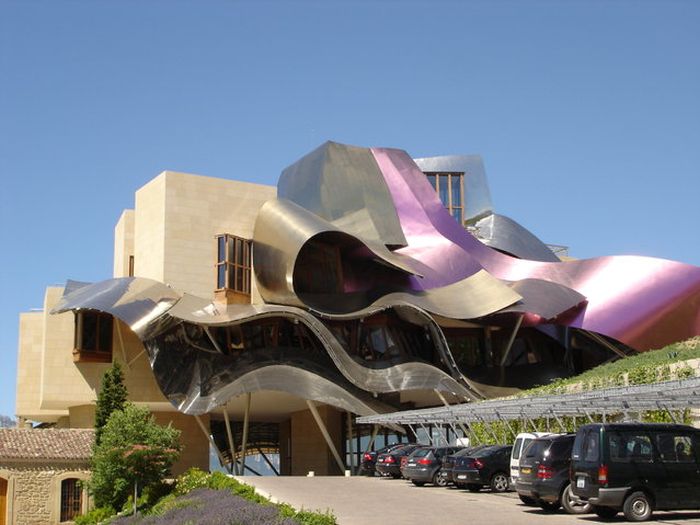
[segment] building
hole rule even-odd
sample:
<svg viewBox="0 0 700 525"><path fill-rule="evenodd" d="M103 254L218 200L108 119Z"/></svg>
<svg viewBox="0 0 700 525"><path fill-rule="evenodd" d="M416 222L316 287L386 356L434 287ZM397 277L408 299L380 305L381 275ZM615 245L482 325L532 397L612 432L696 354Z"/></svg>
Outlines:
<svg viewBox="0 0 700 525"><path fill-rule="evenodd" d="M21 314L16 414L23 418L73 428L92 427L98 379L113 360L123 363L131 401L149 406L159 422L170 422L182 431L184 452L175 472L192 465L207 468L210 443L234 472L247 454L279 454L279 474L336 474L357 463L361 450L406 431L399 427L380 430L354 423L354 417L499 396L585 370L606 360L657 347L700 334L700 268L672 261L631 256L562 261L550 248L514 220L494 212L481 160L473 155L414 159L401 150L347 146L328 142L284 170L276 187L165 171L136 192L134 209L125 210L115 228L114 278L93 284L69 281L64 288L48 288L43 311Z"/></svg>
<svg viewBox="0 0 700 525"><path fill-rule="evenodd" d="M94 431L89 429L0 429L0 525L40 525L72 521L75 516L86 512L90 503L86 489L80 485L80 481L88 479L91 450L94 439Z"/></svg>

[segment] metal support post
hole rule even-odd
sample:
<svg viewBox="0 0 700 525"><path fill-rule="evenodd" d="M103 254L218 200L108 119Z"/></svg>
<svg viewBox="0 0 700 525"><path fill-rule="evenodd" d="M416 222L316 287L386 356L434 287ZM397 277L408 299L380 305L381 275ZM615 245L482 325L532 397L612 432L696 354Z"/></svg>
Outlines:
<svg viewBox="0 0 700 525"><path fill-rule="evenodd" d="M226 427L227 437L231 454L232 461L231 462L231 473L238 476L238 464L236 456L236 451L235 444L231 430L231 427L228 414L225 405L223 408L223 413Z"/></svg>
<svg viewBox="0 0 700 525"><path fill-rule="evenodd" d="M348 448L349 456L349 463L348 467L351 473L351 475L355 475L353 464L354 466L354 450L353 443L352 420L352 414L349 412L347 412L346 421L347 419L347 439L349 444Z"/></svg>
<svg viewBox="0 0 700 525"><path fill-rule="evenodd" d="M272 469L276 476L280 476L279 472L271 462L264 452L262 451L260 447L256 447L259 453L263 458L270 468Z"/></svg>
<svg viewBox="0 0 700 525"><path fill-rule="evenodd" d="M345 469L345 466L325 426L315 405L312 401L308 400L306 402L324 438L336 461L342 473Z"/></svg>
<svg viewBox="0 0 700 525"><path fill-rule="evenodd" d="M210 444L214 449L217 455L221 465L223 467L226 463L225 459L220 451L216 445L210 433L206 428L199 416L195 415L194 417L200 428L207 438L209 440Z"/></svg>
<svg viewBox="0 0 700 525"><path fill-rule="evenodd" d="M445 406L449 408L451 406L449 403L440 391L436 389L434 389L435 392ZM460 423L458 423L458 424L462 430L465 436L467 436L467 431L465 427Z"/></svg>
<svg viewBox="0 0 700 525"><path fill-rule="evenodd" d="M242 472L245 473L245 466L247 449L249 426L249 422L251 399L251 394L250 392L246 394L246 402L244 414L243 434L242 439L242 462L243 468Z"/></svg>
<svg viewBox="0 0 700 525"><path fill-rule="evenodd" d="M503 367L512 347L518 331L522 323L525 314L520 314L517 319L513 330L510 336L500 361L500 366Z"/></svg>

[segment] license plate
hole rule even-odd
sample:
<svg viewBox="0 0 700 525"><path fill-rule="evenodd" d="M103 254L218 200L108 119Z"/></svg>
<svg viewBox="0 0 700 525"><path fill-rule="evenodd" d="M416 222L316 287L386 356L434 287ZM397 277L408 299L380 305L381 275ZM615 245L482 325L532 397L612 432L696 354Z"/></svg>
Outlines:
<svg viewBox="0 0 700 525"><path fill-rule="evenodd" d="M466 475L458 475L457 478L460 479L466 479Z"/></svg>
<svg viewBox="0 0 700 525"><path fill-rule="evenodd" d="M411 466L415 466L415 463L412 463L410 462L406 465Z"/></svg>
<svg viewBox="0 0 700 525"><path fill-rule="evenodd" d="M523 474L530 474L531 472L531 468L523 467L520 472Z"/></svg>
<svg viewBox="0 0 700 525"><path fill-rule="evenodd" d="M577 488L585 488L585 478L581 476L578 476L576 484Z"/></svg>
<svg viewBox="0 0 700 525"><path fill-rule="evenodd" d="M378 463L382 463L384 460L385 459L381 459L381 458L377 460Z"/></svg>

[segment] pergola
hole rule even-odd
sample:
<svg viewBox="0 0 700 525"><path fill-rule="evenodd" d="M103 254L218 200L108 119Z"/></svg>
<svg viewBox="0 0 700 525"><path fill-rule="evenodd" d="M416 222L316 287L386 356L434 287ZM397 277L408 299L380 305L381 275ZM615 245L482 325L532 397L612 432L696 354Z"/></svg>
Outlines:
<svg viewBox="0 0 700 525"><path fill-rule="evenodd" d="M564 430L561 417L582 417L585 422L593 422L592 415L601 415L604 422L609 415L622 414L626 420L632 420L641 412L652 410L665 410L675 422L677 418L673 412L688 409L700 409L700 377L649 384L628 386L565 394L515 397L452 405L434 408L412 410L361 417L356 422L379 425L417 425L424 428L428 425L450 426L455 432L457 425L467 434L464 424L503 421L507 426L509 421L520 420L530 423L534 428L533 418L552 418Z"/></svg>

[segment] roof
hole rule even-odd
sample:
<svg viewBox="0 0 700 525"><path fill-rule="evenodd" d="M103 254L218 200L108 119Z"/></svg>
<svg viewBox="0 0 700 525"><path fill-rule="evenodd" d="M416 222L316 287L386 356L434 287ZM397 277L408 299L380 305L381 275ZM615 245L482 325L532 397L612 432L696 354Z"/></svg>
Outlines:
<svg viewBox="0 0 700 525"><path fill-rule="evenodd" d="M93 429L9 429L1 428L0 433L0 460L26 460L30 459L45 460L61 460L65 461L86 460L90 459L95 433Z"/></svg>

